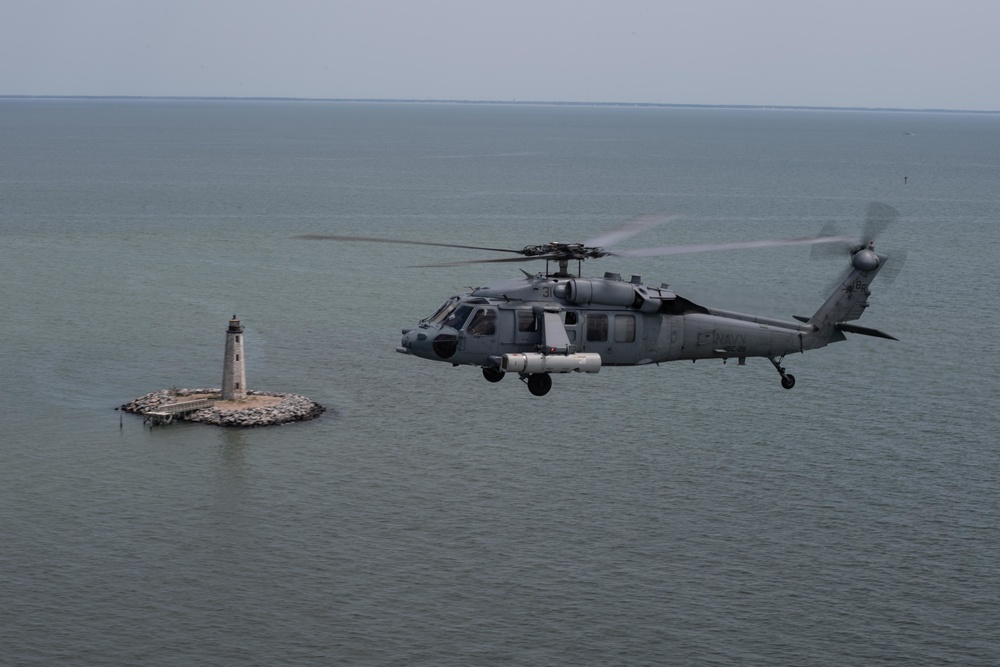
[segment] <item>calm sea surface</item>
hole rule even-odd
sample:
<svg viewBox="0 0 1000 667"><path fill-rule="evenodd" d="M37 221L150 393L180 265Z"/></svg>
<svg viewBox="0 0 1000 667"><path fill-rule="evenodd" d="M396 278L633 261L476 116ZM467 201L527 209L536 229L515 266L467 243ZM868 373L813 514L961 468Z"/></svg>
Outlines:
<svg viewBox="0 0 1000 667"><path fill-rule="evenodd" d="M0 662L13 665L1000 665L999 379L1000 115L271 102L0 100ZM359 234L513 248L551 241L583 241L640 214L676 213L676 220L627 241L629 247L807 235L830 223L855 234L872 199L897 207L902 217L879 241L880 251L909 257L894 285L873 284L872 305L860 323L894 333L900 342L860 337L784 361L799 383L785 392L767 360L604 369L596 376L556 376L551 394L536 399L516 380L487 384L478 371L396 355L399 334L455 293L520 274L503 263L416 270L408 266L487 257L469 249L307 242L293 237L308 233ZM843 266L799 247L660 258L587 262L585 272L634 274L705 303L783 317L814 312ZM305 394L329 408L318 421L266 429L228 430L191 423L150 430L114 407L157 388L219 386L226 322L235 312L245 323L248 383L254 388Z"/></svg>

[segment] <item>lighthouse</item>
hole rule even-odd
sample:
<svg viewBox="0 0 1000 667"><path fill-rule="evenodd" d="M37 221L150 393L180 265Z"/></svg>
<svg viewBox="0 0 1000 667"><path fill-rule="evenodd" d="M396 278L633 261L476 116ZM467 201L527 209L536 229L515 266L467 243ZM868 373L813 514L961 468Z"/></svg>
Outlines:
<svg viewBox="0 0 1000 667"><path fill-rule="evenodd" d="M225 353L221 396L222 400L241 400L246 398L246 380L243 344L243 328L239 320L234 314L228 325L226 336Z"/></svg>

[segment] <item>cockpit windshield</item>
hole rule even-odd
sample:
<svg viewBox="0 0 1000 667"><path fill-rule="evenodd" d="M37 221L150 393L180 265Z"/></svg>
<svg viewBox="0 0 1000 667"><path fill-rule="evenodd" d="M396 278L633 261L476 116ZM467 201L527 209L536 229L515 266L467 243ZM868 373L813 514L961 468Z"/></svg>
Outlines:
<svg viewBox="0 0 1000 667"><path fill-rule="evenodd" d="M425 322L440 324L452 314L459 304L459 297L455 296L447 301L430 317L425 320Z"/></svg>
<svg viewBox="0 0 1000 667"><path fill-rule="evenodd" d="M461 328L472 311L473 307L469 305L463 305L458 308L443 322L443 326L459 329Z"/></svg>

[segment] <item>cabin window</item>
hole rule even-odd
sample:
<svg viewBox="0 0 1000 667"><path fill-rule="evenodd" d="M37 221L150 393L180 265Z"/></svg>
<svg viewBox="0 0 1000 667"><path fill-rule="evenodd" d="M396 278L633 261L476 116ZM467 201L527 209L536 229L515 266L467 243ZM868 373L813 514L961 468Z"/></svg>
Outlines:
<svg viewBox="0 0 1000 667"><path fill-rule="evenodd" d="M486 336L495 335L496 331L496 311L492 309L479 309L473 317L468 327L467 332L473 336Z"/></svg>
<svg viewBox="0 0 1000 667"><path fill-rule="evenodd" d="M635 316L630 314L624 314L622 315L615 315L615 319L614 323L615 329L614 338L615 342L627 343L634 342L636 337L636 329Z"/></svg>
<svg viewBox="0 0 1000 667"><path fill-rule="evenodd" d="M517 313L518 331L523 332L532 332L537 331L537 321L533 311L529 310L518 310Z"/></svg>
<svg viewBox="0 0 1000 667"><path fill-rule="evenodd" d="M578 324L578 313L575 311L564 311L564 323L567 328L566 331L568 338L571 343L575 343L577 336L577 331L574 327Z"/></svg>
<svg viewBox="0 0 1000 667"><path fill-rule="evenodd" d="M592 314L587 316L587 340L600 342L608 340L608 319L607 315L596 315Z"/></svg>

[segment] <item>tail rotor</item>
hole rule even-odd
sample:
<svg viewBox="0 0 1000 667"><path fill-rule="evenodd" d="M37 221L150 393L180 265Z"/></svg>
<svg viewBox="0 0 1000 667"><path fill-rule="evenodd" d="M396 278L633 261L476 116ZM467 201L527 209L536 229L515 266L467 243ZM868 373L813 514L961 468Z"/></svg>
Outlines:
<svg viewBox="0 0 1000 667"><path fill-rule="evenodd" d="M832 257L847 257L852 264L844 271L841 280L857 265L874 261L875 241L901 216L893 206L879 202L870 202L867 208L860 238L844 243L832 243L812 246L811 255L812 259L828 259ZM891 285L899 275L907 255L906 250L893 252L885 266L885 272L881 274L885 286ZM820 233L821 236L839 236L834 225L826 224Z"/></svg>

